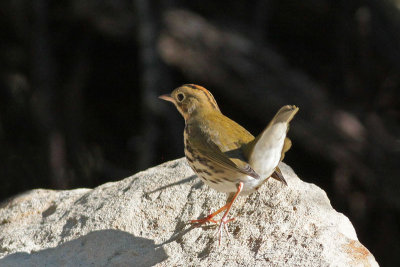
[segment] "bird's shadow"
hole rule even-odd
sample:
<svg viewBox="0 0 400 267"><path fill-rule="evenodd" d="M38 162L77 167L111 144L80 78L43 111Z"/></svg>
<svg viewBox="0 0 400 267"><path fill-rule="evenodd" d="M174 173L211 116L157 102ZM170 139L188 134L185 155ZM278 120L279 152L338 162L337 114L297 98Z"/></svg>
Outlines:
<svg viewBox="0 0 400 267"><path fill-rule="evenodd" d="M192 175L188 177L179 181L163 186L158 188L154 190L149 192L145 192L144 195L147 196L150 194L160 191L161 191L170 187L176 186L182 184L187 183L193 180L198 176L196 175ZM196 183L193 187L195 188L199 188L202 184L201 181L200 183Z"/></svg>
<svg viewBox="0 0 400 267"><path fill-rule="evenodd" d="M168 256L163 248L155 245L154 240L134 236L130 233L118 230L110 229L108 230L100 230L91 232L76 239L65 242L55 247L29 253L23 252L14 253L6 256L0 260L0 266L57 266L61 264L64 266L91 266L95 264L102 266L152 266L167 259Z"/></svg>
<svg viewBox="0 0 400 267"><path fill-rule="evenodd" d="M184 222L186 221L181 221L176 224L174 232L171 237L167 240L161 243L156 245L156 247L161 247L166 244L176 241L179 243L184 235L196 228L200 227L205 230L217 227L212 224L206 224L191 223L190 221ZM198 176L194 174L186 178L170 184L163 186L151 191L143 193L146 198L151 194L167 189L167 188L190 182ZM201 180L199 182L193 185L189 194L187 197L189 199L194 189L197 189L203 186L204 184ZM184 210L189 203L187 203L182 210Z"/></svg>
<svg viewBox="0 0 400 267"><path fill-rule="evenodd" d="M201 227L204 231L205 230L217 227L215 226L217 225L201 225L197 223L184 222L182 221L183 222L177 224L174 232L172 236L167 240L160 244L156 245L156 247L160 247L176 240L179 244L182 239L183 236L194 229L197 228ZM185 229L184 228L189 225L189 227Z"/></svg>

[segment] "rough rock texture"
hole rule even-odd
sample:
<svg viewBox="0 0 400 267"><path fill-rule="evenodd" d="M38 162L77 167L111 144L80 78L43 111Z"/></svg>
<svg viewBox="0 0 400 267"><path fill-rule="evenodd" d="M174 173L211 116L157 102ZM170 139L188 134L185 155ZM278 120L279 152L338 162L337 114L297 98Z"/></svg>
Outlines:
<svg viewBox="0 0 400 267"><path fill-rule="evenodd" d="M288 188L272 179L266 183L256 192L247 197L240 197L231 213L238 219L228 225L230 236L224 236L223 244L219 246L215 235L216 225L208 225L198 228L188 225L188 220L206 215L210 209L215 209L224 204L226 196L211 189L199 181L182 158L147 170L118 182L108 183L93 189L79 189L68 191L32 190L0 204L0 266L180 266L232 266L236 265L253 266L378 266L372 254L358 241L354 228L347 218L333 209L324 191L312 184L302 182L287 165L281 163L281 169L288 183Z"/></svg>

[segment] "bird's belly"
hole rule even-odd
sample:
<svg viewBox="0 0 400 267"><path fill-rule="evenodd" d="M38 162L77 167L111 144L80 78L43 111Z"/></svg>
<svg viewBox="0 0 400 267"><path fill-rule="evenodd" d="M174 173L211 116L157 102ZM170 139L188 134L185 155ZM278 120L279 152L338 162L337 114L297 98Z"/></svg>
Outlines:
<svg viewBox="0 0 400 267"><path fill-rule="evenodd" d="M210 177L209 175L202 173L201 174L197 173L198 177L206 184L212 188L218 191L228 193L237 192L238 186L240 182L243 182L243 187L241 195L246 195L251 193L257 190L259 186L263 183L265 179L256 179L250 176L245 175L238 177L220 177L222 178Z"/></svg>
<svg viewBox="0 0 400 267"><path fill-rule="evenodd" d="M231 172L223 169L218 166L214 166L209 163L211 162L203 162L201 163L196 161L192 162L188 160L189 165L203 182L212 188L218 191L227 193L236 192L239 183L243 182L242 194L246 195L251 193L258 189L265 179L256 179L250 176L244 174Z"/></svg>

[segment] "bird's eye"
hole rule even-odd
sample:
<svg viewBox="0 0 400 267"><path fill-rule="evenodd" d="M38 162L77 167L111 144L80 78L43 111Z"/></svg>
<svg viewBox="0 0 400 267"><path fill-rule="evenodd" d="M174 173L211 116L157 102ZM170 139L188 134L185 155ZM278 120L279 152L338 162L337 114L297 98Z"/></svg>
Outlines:
<svg viewBox="0 0 400 267"><path fill-rule="evenodd" d="M178 93L177 95L177 99L180 103L184 98L184 94L182 93Z"/></svg>

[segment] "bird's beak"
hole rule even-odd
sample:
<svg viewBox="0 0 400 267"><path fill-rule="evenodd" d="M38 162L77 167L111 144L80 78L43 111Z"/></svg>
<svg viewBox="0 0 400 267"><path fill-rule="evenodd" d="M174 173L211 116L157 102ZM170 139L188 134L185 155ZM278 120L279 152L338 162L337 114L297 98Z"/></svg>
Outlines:
<svg viewBox="0 0 400 267"><path fill-rule="evenodd" d="M164 100L167 101L174 103L174 99L172 98L170 94L165 94L160 96L159 97L159 98Z"/></svg>

